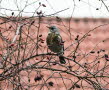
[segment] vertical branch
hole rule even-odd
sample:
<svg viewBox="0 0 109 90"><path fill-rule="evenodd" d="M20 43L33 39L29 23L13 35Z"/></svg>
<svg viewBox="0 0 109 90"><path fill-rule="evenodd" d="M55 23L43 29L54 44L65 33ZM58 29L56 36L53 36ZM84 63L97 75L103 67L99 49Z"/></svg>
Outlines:
<svg viewBox="0 0 109 90"><path fill-rule="evenodd" d="M39 46L38 45L39 39L38 35L39 36L40 27L41 23L41 16L39 16L38 19L38 27L37 32L37 36L36 49L36 54L38 54L38 50Z"/></svg>

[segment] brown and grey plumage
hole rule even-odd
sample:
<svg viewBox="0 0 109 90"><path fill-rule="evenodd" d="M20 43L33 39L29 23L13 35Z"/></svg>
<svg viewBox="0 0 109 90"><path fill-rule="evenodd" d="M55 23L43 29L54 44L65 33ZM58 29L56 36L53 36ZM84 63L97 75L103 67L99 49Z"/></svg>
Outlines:
<svg viewBox="0 0 109 90"><path fill-rule="evenodd" d="M49 32L46 40L48 48L55 53L57 53L59 56L60 62L61 64L65 64L66 62L63 56L64 52L64 46L62 38L60 35L59 30L56 26L49 26L51 27L47 27L49 28Z"/></svg>

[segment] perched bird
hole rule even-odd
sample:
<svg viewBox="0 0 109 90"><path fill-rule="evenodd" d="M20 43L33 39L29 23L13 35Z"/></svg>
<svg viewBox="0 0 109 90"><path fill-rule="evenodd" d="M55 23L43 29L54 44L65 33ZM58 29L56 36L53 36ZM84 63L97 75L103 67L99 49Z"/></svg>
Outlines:
<svg viewBox="0 0 109 90"><path fill-rule="evenodd" d="M58 54L59 56L60 62L61 64L65 64L66 62L63 56L64 52L64 43L61 36L60 37L59 29L55 26L49 26L51 27L47 27L49 28L49 32L46 40L48 48L53 52Z"/></svg>

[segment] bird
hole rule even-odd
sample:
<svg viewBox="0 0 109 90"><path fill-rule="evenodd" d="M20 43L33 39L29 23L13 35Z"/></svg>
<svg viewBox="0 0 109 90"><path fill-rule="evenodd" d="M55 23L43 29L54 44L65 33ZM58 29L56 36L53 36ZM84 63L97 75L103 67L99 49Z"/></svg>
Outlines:
<svg viewBox="0 0 109 90"><path fill-rule="evenodd" d="M55 26L47 26L48 30L49 30L48 35L46 39L46 42L49 49L53 52L58 54L59 58L61 64L65 64L66 62L64 56L63 57L64 51L64 41L63 41L59 31L59 28Z"/></svg>

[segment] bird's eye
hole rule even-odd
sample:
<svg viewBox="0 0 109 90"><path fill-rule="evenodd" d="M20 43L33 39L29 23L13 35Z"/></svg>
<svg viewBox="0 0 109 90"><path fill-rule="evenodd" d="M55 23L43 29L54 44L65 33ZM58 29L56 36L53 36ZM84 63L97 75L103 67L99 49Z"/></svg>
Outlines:
<svg viewBox="0 0 109 90"><path fill-rule="evenodd" d="M51 30L54 30L54 27L51 27Z"/></svg>

